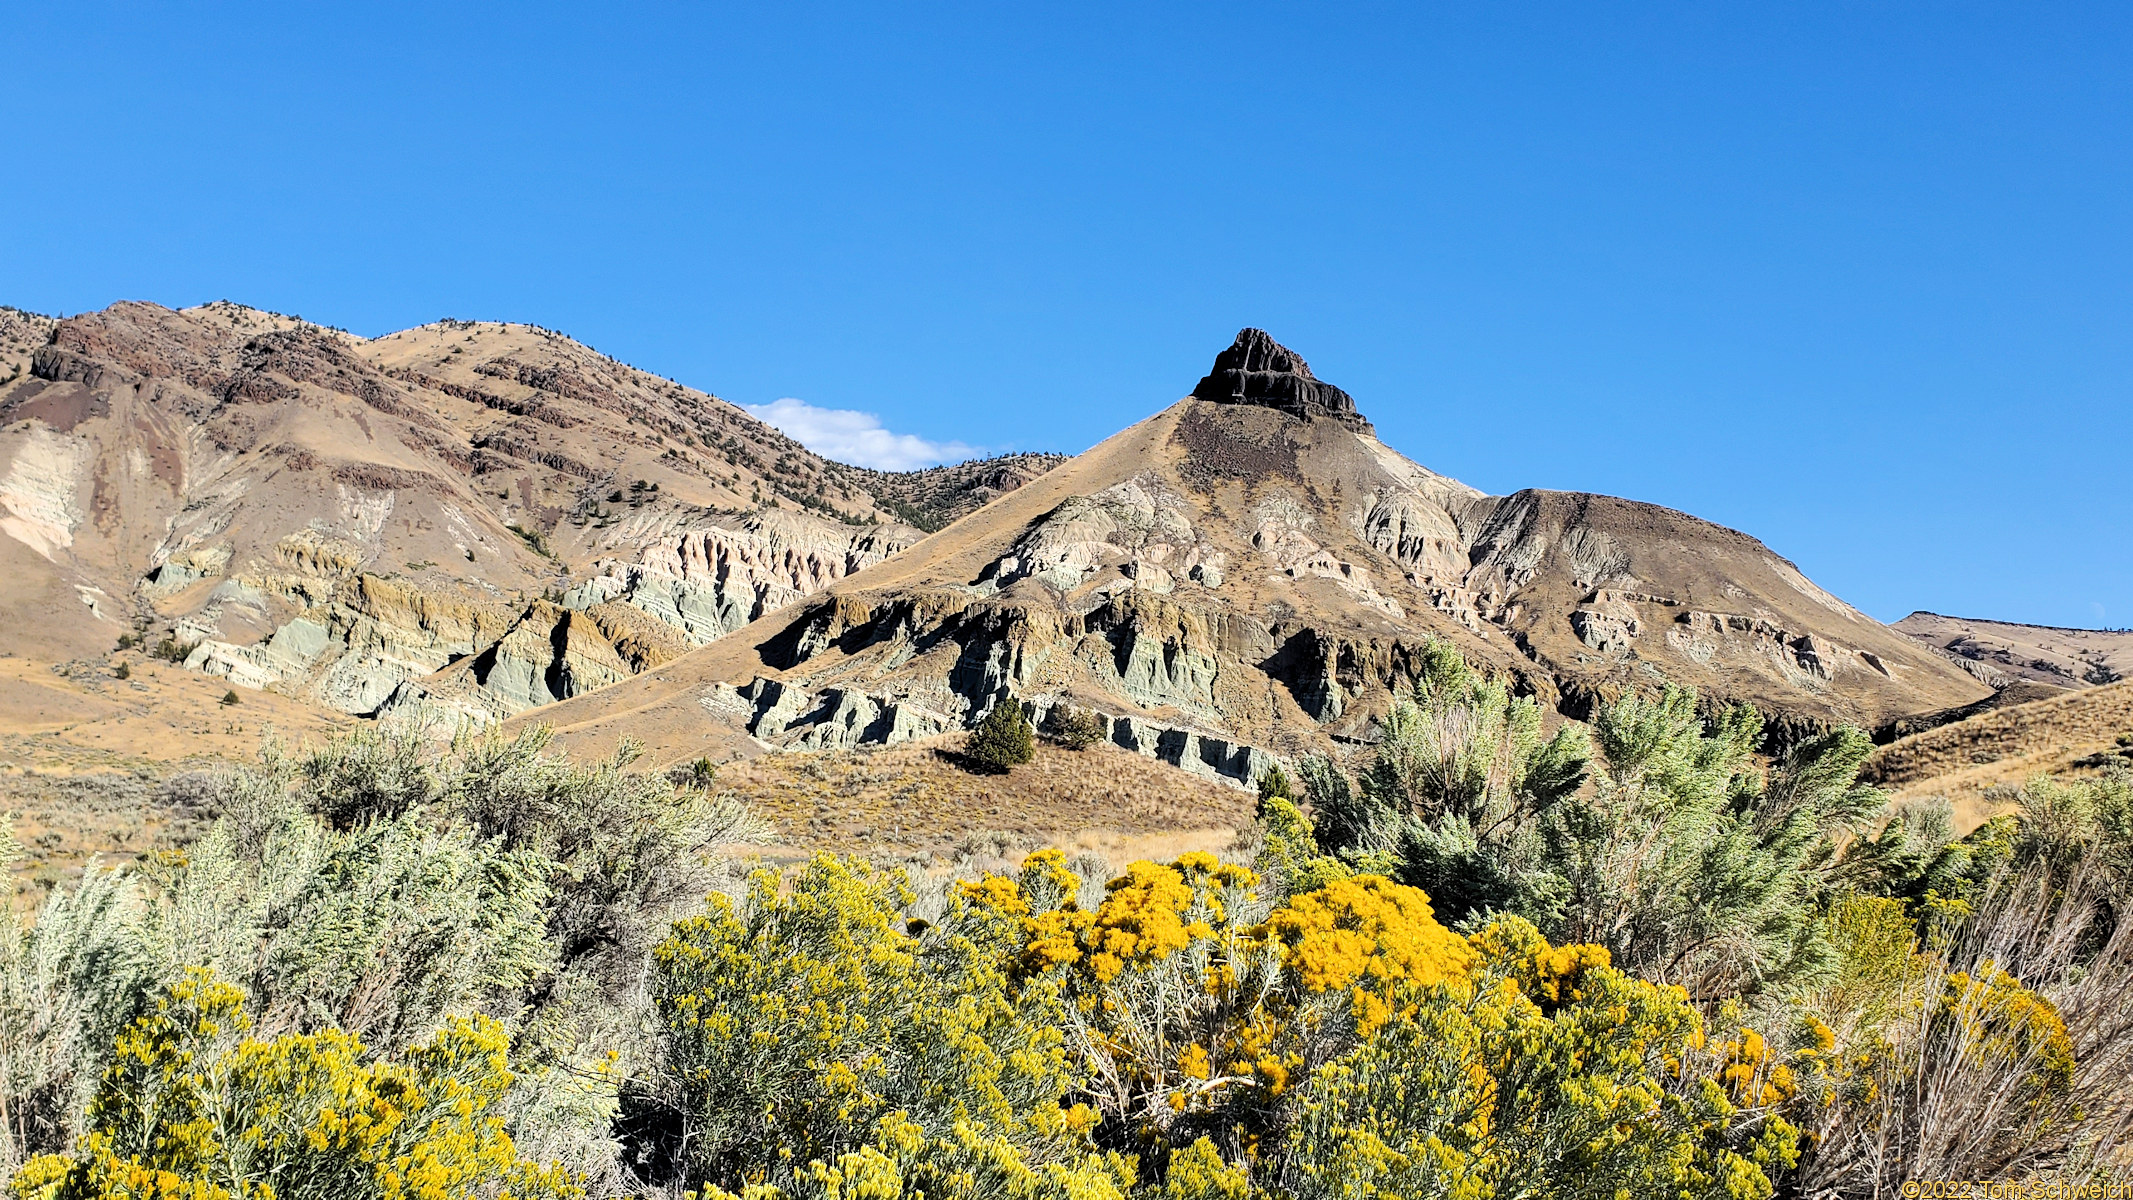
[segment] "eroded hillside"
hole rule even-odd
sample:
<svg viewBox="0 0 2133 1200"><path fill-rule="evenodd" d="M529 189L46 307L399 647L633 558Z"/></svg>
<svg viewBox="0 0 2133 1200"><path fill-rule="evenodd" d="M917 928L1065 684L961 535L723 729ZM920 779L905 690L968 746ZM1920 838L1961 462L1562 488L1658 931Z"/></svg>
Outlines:
<svg viewBox="0 0 2133 1200"><path fill-rule="evenodd" d="M1947 616L1923 611L1910 614L1891 627L1940 653L1988 686L2002 689L2024 682L2057 689L2077 689L2107 685L2133 676L2133 631L2061 628Z"/></svg>
<svg viewBox="0 0 2133 1200"><path fill-rule="evenodd" d="M654 673L543 714L583 748L636 736L673 755L689 745L830 747L903 740L961 727L1009 696L1044 716L1062 701L1101 713L1111 741L1211 777L1247 781L1273 759L1368 739L1396 692L1411 685L1426 645L1441 638L1567 715L1583 715L1599 699L1672 681L1762 709L1780 736L1841 722L1871 725L1979 700L1990 690L1946 661L1831 596L1753 538L1668 509L1609 497L1534 490L1493 498L1412 462L1379 441L1346 393L1314 378L1302 360L1259 331L1246 330L1188 397L911 548Z"/></svg>
<svg viewBox="0 0 2133 1200"><path fill-rule="evenodd" d="M655 666L903 549L923 535L896 515L939 523L1043 470L1043 456L1027 456L903 477L832 464L729 403L616 362L548 329L509 323L445 321L372 340L223 302L181 311L127 302L61 321L5 311L0 319L0 588L9 652L54 661L106 654L123 637L246 687L276 689L344 713L375 714L413 705L493 718L580 693Z"/></svg>

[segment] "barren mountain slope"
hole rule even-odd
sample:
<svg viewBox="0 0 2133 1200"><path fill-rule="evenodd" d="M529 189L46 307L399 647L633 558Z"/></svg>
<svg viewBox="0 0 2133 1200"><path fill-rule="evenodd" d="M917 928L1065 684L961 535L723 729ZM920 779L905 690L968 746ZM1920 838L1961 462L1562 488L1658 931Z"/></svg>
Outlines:
<svg viewBox="0 0 2133 1200"><path fill-rule="evenodd" d="M1892 628L1936 650L1989 686L2000 688L2024 680L2056 688L2075 689L2104 685L2133 676L2133 631L2058 628L1955 617L1920 611L1897 621Z"/></svg>
<svg viewBox="0 0 2133 1200"><path fill-rule="evenodd" d="M120 636L139 633L199 670L362 714L414 703L499 716L629 676L892 554L919 537L865 488L882 477L827 462L728 403L633 369L537 326L448 321L371 340L223 302L181 311L127 302L59 322L0 312L0 359L31 343L29 373L0 386L0 650L50 660L105 654ZM926 512L947 511L1023 478L976 464L932 481Z"/></svg>
<svg viewBox="0 0 2133 1200"><path fill-rule="evenodd" d="M820 747L906 739L962 726L1008 694L1044 713L1062 699L1104 713L1112 740L1208 775L1247 780L1269 760L1368 735L1430 638L1444 638L1575 716L1596 698L1670 679L1759 706L1780 728L1883 720L1972 701L1989 691L1942 659L1828 595L1754 539L1667 509L1607 497L1538 491L1492 498L1412 463L1378 441L1350 399L1261 332L1246 330L1189 397L888 560L653 673L542 713L584 749L639 736L670 757L697 745L742 747L738 724L759 744Z"/></svg>

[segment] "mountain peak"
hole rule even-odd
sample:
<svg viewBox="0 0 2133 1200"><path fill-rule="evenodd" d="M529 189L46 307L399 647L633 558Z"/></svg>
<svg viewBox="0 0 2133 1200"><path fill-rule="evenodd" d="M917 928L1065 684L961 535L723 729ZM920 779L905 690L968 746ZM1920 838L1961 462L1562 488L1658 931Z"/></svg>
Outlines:
<svg viewBox="0 0 2133 1200"><path fill-rule="evenodd" d="M1362 432L1372 432L1370 423L1360 416L1351 397L1341 389L1316 379L1303 359L1261 329L1241 329L1232 345L1218 354L1211 371L1193 390L1193 397L1202 401L1274 408L1302 419L1329 418Z"/></svg>

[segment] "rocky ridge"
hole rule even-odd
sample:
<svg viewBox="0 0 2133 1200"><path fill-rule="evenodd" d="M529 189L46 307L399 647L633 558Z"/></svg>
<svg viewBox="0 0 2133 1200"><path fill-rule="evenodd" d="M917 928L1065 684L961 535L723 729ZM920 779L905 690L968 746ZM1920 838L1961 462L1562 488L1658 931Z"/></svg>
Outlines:
<svg viewBox="0 0 2133 1200"><path fill-rule="evenodd" d="M896 514L940 522L1043 471L1041 455L897 476L830 463L727 402L634 369L538 326L448 320L372 340L221 301L182 311L129 302L61 321L0 309L0 602L11 651L54 660L106 652L119 637L137 638L197 670L365 715L418 704L491 719L595 688L656 665L900 551L923 535Z"/></svg>
<svg viewBox="0 0 2133 1200"><path fill-rule="evenodd" d="M1351 397L1341 389L1316 379L1303 359L1261 330L1248 327L1240 332L1231 347L1218 354L1211 370L1192 390L1193 398L1212 403L1253 405L1272 408L1302 419L1332 419L1365 434L1372 431L1371 425L1360 416Z"/></svg>
<svg viewBox="0 0 2133 1200"><path fill-rule="evenodd" d="M1988 689L1945 661L1832 597L1754 539L1668 509L1610 497L1535 490L1495 498L1415 464L1378 441L1345 393L1313 378L1303 360L1256 330L1243 331L1192 395L911 548L657 671L542 714L591 746L628 734L676 747L746 734L732 745L836 746L893 741L968 724L1009 697L1043 715L1062 702L1102 713L1111 740L1241 783L1270 760L1368 739L1395 694L1412 684L1428 645L1444 639L1568 717L1586 716L1598 700L1670 680L1697 686L1709 702L1743 701L1762 709L1779 739L1846 721L1864 725L1977 700Z"/></svg>
<svg viewBox="0 0 2133 1200"><path fill-rule="evenodd" d="M2054 689L2078 689L2102 686L2133 676L2133 631L2059 628L1956 617L1916 611L1891 627L1927 646L1989 686L2002 690L2021 681Z"/></svg>

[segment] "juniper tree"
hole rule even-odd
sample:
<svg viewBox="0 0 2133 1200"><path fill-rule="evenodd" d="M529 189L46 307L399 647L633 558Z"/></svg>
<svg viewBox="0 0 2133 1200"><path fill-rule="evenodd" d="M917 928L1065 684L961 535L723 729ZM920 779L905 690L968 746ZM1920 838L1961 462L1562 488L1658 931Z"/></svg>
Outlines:
<svg viewBox="0 0 2133 1200"><path fill-rule="evenodd" d="M1031 761L1034 756L1034 734L1019 701L1008 698L997 703L968 738L965 748L966 757L981 769L996 773L1004 773L1014 766Z"/></svg>
<svg viewBox="0 0 2133 1200"><path fill-rule="evenodd" d="M1092 710L1063 703L1051 714L1052 736L1064 748L1080 751L1095 745L1103 739L1103 721L1099 714Z"/></svg>
<svg viewBox="0 0 2133 1200"><path fill-rule="evenodd" d="M1624 968L1711 999L1812 975L1828 967L1832 955L1816 919L1838 877L1838 847L1884 807L1882 793L1856 782L1872 744L1858 729L1837 729L1797 745L1766 775L1754 759L1763 724L1753 710L1736 704L1707 721L1692 691L1669 687L1656 697L1626 696L1595 713L1594 734L1602 766L1593 788L1561 806L1544 825L1545 859L1570 887L1556 931L1561 937L1607 945Z"/></svg>

